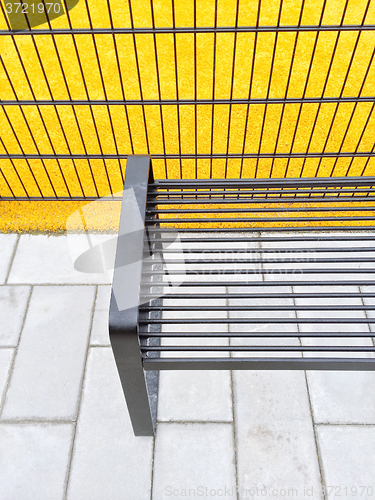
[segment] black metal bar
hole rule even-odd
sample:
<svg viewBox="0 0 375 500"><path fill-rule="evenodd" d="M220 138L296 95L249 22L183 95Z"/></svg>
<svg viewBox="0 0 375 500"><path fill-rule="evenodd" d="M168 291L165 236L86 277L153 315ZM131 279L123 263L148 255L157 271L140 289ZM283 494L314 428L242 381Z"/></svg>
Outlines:
<svg viewBox="0 0 375 500"><path fill-rule="evenodd" d="M172 200L164 199L157 202L161 205L172 204L187 204L191 205L204 204L239 204L237 203L256 204L265 203L264 198L243 198L235 199L231 198L221 199L206 199L202 198L195 200L186 198L181 200L171 199ZM288 199L281 197L273 199L267 198L266 204L279 203L303 203L307 202L322 203L347 203L348 201L359 202L375 202L375 197L350 197L348 196L339 198L336 196L334 197L327 197L323 199L317 198L304 198L300 197ZM77 196L65 197L61 196L57 197L37 196L19 197L0 197L1 201L14 201L15 198L19 201L89 201L102 200L97 196ZM113 196L110 201L121 201L122 198ZM370 207L356 207L355 210L366 210ZM326 208L322 207L321 210L326 212ZM174 210L178 213L180 210ZM292 209L289 211L297 211ZM315 211L309 209L307 211ZM344 191L349 193L349 190ZM182 213L185 210L181 209ZM250 213L253 210L249 209ZM107 199L102 201L109 201ZM266 208L264 211L268 211Z"/></svg>
<svg viewBox="0 0 375 500"><path fill-rule="evenodd" d="M213 211L223 210L220 205L237 204L271 204L275 203L280 204L290 204L290 210L295 204L307 203L311 204L324 203L346 203L351 202L358 203L375 201L375 196L363 197L355 196L343 196L339 198L338 196L328 196L324 198L319 198L315 196L308 198L297 196L294 198L288 198L281 196L264 198L259 196L257 192L253 192L258 196L252 198L244 197L234 198L235 193L229 198L205 198L203 195L196 199L193 199L186 196L183 198L178 198L171 193L171 199L165 199L159 195L156 201L159 206L168 205L178 205L182 204L193 205L206 205L208 204L220 206ZM170 209L174 213L185 212L186 209ZM334 208L339 209L339 207L316 207L324 211L329 208ZM365 207L358 206L352 208L358 210ZM238 191L237 196L243 195L241 191ZM340 193L351 192L346 189ZM164 209L158 209L158 210L163 213ZM250 212L256 210L248 208ZM277 192L274 194L282 194L282 192ZM216 195L215 191L212 196ZM312 192L315 193L317 189ZM238 210L234 208L233 211ZM264 211L270 211L266 209Z"/></svg>
<svg viewBox="0 0 375 500"><path fill-rule="evenodd" d="M216 68L216 57L217 35L217 30L215 30L214 33L213 57L213 66L212 89L212 103L216 102L215 97ZM210 162L210 172L209 177L212 178L213 172L213 145L214 129L215 107L213 104L211 112L211 126L210 147L210 151L211 155ZM217 29L218 5L218 0L215 0L214 26Z"/></svg>
<svg viewBox="0 0 375 500"><path fill-rule="evenodd" d="M361 177L348 176L350 177L341 177L325 178L321 177L289 178L278 178L238 179L234 178L222 179L184 179L182 184L181 179L157 180L151 187L151 191L153 187L161 189L171 188L175 190L177 185L184 189L194 184L201 189L205 186L209 186L210 189L218 187L229 189L233 186L237 188L248 187L255 189L264 187L268 189L275 187L277 188L284 187L294 188L299 187L324 187L326 188L340 186L354 186L367 185L372 187L375 183L375 176Z"/></svg>
<svg viewBox="0 0 375 500"><path fill-rule="evenodd" d="M358 200L360 194L366 193L365 201L368 201L367 194L375 193L374 187L363 188L359 187L354 188L332 186L324 188L317 188L313 186L298 186L299 182L296 179L297 187L294 189L278 188L274 186L267 189L256 187L253 189L249 189L250 186L244 187L239 186L226 189L215 188L215 190L209 189L203 187L197 191L189 191L189 188L177 187L180 191L177 190L172 187L150 187L149 199L157 198L161 205L165 204L164 201L169 199L174 200L177 205L182 199L193 200L187 195L194 195L195 200L198 193L200 199L215 200L214 196L222 196L221 200L233 200L237 203L241 203L241 200L259 200L263 203L268 203L274 199L280 199L284 201L288 199L285 195L293 194L292 200L301 199L303 195L309 195L308 200L311 201L311 195L314 195L313 200L319 199L316 195L324 193L328 193L332 199L341 200L336 194L357 195L348 197L346 199ZM321 199L325 202L327 196ZM357 179L362 179L365 177L357 177ZM284 195L277 197L273 195ZM240 194L242 198L237 198ZM205 199L205 195L210 195L206 198ZM371 180L367 183L371 184ZM348 180L348 177L343 178ZM185 179L188 181L192 179ZM267 195L261 197L260 195Z"/></svg>
<svg viewBox="0 0 375 500"><path fill-rule="evenodd" d="M156 70L157 80L157 84L159 101L162 102L160 81L159 66L157 47L156 36L155 31L153 34L154 53ZM161 104L159 107L161 125L163 152L164 156L166 154L165 135L164 129L163 110ZM151 11L152 25L153 29L155 28L154 7L153 0L150 0L150 7ZM165 178L168 179L167 165L166 158L164 158L164 162Z"/></svg>
<svg viewBox="0 0 375 500"><path fill-rule="evenodd" d="M265 331L247 332L212 332L203 331L199 332L195 331L189 332L171 332L151 333L144 334L144 336L149 336L163 338L195 338L228 338L228 336L235 338L306 338L371 338L374 334L368 331L366 332L269 332ZM231 347L227 346L226 350L229 351Z"/></svg>
<svg viewBox="0 0 375 500"><path fill-rule="evenodd" d="M195 178L198 178L198 170L197 157L198 145L197 143L198 139L197 110L197 106L195 103L194 108L194 140L195 162ZM195 30L193 34L194 46L194 58L193 56L194 62L194 100L197 101L197 34ZM196 0L193 0L194 29L196 29L196 19L197 9Z"/></svg>
<svg viewBox="0 0 375 500"><path fill-rule="evenodd" d="M243 157L248 158L317 158L324 157L328 158L345 157L351 158L352 157L371 157L375 156L375 152L355 152L327 153L293 153L289 154L279 153L275 155L270 153L263 153L258 155L257 153L246 153ZM11 154L7 155L1 154L0 159L57 159L126 159L130 154L121 154L117 155L113 154L103 154L99 155L95 154L88 154L84 155L80 154L75 154L69 155L56 153L58 154L27 154L23 155L15 154ZM164 155L160 154L152 154L153 159L180 159L178 158L193 159L197 158L206 159L211 158L211 155L207 154L184 154L180 155L174 154L168 154ZM213 154L213 158L224 159L228 156L225 154ZM242 158L241 154L231 153L227 158Z"/></svg>
<svg viewBox="0 0 375 500"><path fill-rule="evenodd" d="M175 346L141 347L141 351L146 353L154 351L155 352L205 352L209 351L216 352L278 352L283 352L287 351L296 352L375 352L375 346L369 347L371 346L275 346L232 346Z"/></svg>
<svg viewBox="0 0 375 500"><path fill-rule="evenodd" d="M176 264L185 264L189 265L196 264L230 264L234 263L239 264L250 264L261 263L265 264L272 263L294 263L302 261L306 263L356 263L375 262L375 257L365 258L367 257L341 258L337 257L327 258L315 258L309 259L303 256L298 250L294 250L294 253L298 253L296 257L287 258L255 259L236 259L216 258L214 257L202 259L203 258L181 260L175 259L158 259L154 261L158 263L164 262L175 265ZM221 255L224 253L230 253L230 250L222 250ZM263 248L258 249L258 253L263 253ZM314 249L310 249L309 252L314 253ZM375 248L369 251L375 251ZM200 253L198 249L196 253Z"/></svg>
<svg viewBox="0 0 375 500"><path fill-rule="evenodd" d="M242 269L206 269L202 270L197 269L189 270L191 269L168 270L168 275L181 275L183 274L189 276L193 275L197 276L210 275L234 275L241 274L242 276L247 275L258 275L256 274L264 275L297 274L297 275L302 274L375 274L375 269L367 268L296 268L286 269L282 268L278 269L250 269L246 268ZM148 274L156 275L165 275L167 270L162 270L160 271L153 271ZM264 262L264 264L272 264L272 262ZM143 273L147 276L147 272ZM322 282L322 286L326 283Z"/></svg>
<svg viewBox="0 0 375 500"><path fill-rule="evenodd" d="M355 31L371 31L375 30L375 24L359 25L300 25L262 26L238 26L184 27L155 27L143 28L141 27L133 28L60 28L46 29L34 28L26 30L0 30L0 36L6 36L13 35L18 36L43 35L53 34L56 35L64 35L71 34L75 35L86 34L143 34L204 33L257 33L261 32L265 33L280 32L316 32Z"/></svg>
<svg viewBox="0 0 375 500"><path fill-rule="evenodd" d="M179 83L178 70L177 47L176 33L174 30L173 35L174 59L175 84L176 86L176 101L179 102ZM182 153L181 138L180 108L177 105L177 118L178 140L179 155L181 156ZM172 0L172 15L173 29L175 29L175 0ZM180 178L183 179L182 165L182 161L180 156L179 162L180 172Z"/></svg>
<svg viewBox="0 0 375 500"><path fill-rule="evenodd" d="M30 106L34 105L45 106L51 105L55 106L64 105L111 106L138 105L151 106L159 105L166 106L191 105L245 105L243 104L256 105L263 104L267 105L278 104L286 105L291 104L342 103L358 103L375 102L375 96L332 97L312 97L296 98L292 97L284 98L261 98L243 99L239 98L221 99L170 99L138 100L134 99L114 100L74 100L70 99L66 100L0 100L0 105L13 106Z"/></svg>
<svg viewBox="0 0 375 500"><path fill-rule="evenodd" d="M273 208L234 208L225 209L220 207L219 209L163 209L147 210L147 214L153 213L164 214L213 214L218 212L218 210L222 213L271 213L278 212L276 213L288 212L329 212L368 211L375 211L375 206L365 206L349 207L345 206L333 207L330 206L326 207L291 207ZM164 223L164 219L159 219ZM221 220L219 217L217 220Z"/></svg>
<svg viewBox="0 0 375 500"><path fill-rule="evenodd" d="M375 252L375 249L372 245L367 247L321 247L299 248L287 247L267 248L263 247L257 248L249 248L242 250L230 248L222 248L218 249L206 248L196 248L184 249L184 255L195 254L216 255L214 254L222 255L226 253L233 254L255 254L260 253L264 254L271 253L281 254L283 253L300 255L309 252L320 253L343 252L347 253L360 252ZM169 249L167 248L163 250L163 254L174 253L181 253L181 250ZM243 262L240 258L232 261L235 262ZM176 262L172 258L169 262ZM183 261L188 263L188 260ZM337 262L336 258L334 262Z"/></svg>
<svg viewBox="0 0 375 500"><path fill-rule="evenodd" d="M236 53L237 43L237 32L235 32L234 35L233 53L232 60L231 84L230 91L230 102L233 101L234 78L235 66ZM232 106L232 102L231 102L229 106L229 110L227 131L227 135L226 154L228 155L229 151L230 137L231 126ZM239 7L239 0L236 0L236 8L235 27L239 26L238 25ZM226 157L225 166L224 177L227 178L228 160L228 156ZM267 94L267 98L269 97ZM280 10L281 12L281 5Z"/></svg>
<svg viewBox="0 0 375 500"><path fill-rule="evenodd" d="M276 32L274 41L273 45L271 62L270 71L269 75L267 88L266 99L270 99L269 98L274 71L273 71L277 46L279 32ZM263 112L261 130L260 137L258 145L258 156L256 160L256 163L254 177L257 178L258 174L259 160L259 156L261 151L262 145L263 136L264 132L268 106L266 103ZM277 27L280 25L281 15L282 11L283 1L280 1L278 15ZM255 58L255 52L254 54L254 60Z"/></svg>
<svg viewBox="0 0 375 500"><path fill-rule="evenodd" d="M155 423L152 419L149 397L145 376L142 366L138 333L139 323L138 303L141 278L144 231L137 227L137 219L144 218L147 194L147 185L150 174L150 168L151 164L149 156L133 156L128 159L124 190L124 201L122 206L114 275L113 280L109 320L109 330L112 347L129 411L130 417L135 435L153 435ZM129 189L133 189L135 199L129 198ZM131 233L131 245L127 244ZM125 265L131 261L131 266Z"/></svg>
<svg viewBox="0 0 375 500"><path fill-rule="evenodd" d="M351 112L350 118L347 125L342 139L340 145L339 150L341 152L354 117L355 113L357 109L358 103L355 104ZM362 92L367 80L368 75L370 71L375 54L375 46L370 59L364 76L362 82L361 86L358 93L358 96L361 96ZM329 176L332 176L335 169L337 163L337 159L336 159L331 169ZM360 140L357 144L357 148L359 146ZM364 129L366 129L366 125L365 123ZM358 36L357 41L358 43L359 38ZM342 96L342 91L340 95ZM371 109L370 115L372 111Z"/></svg>
<svg viewBox="0 0 375 500"><path fill-rule="evenodd" d="M189 281L185 280L179 284L179 287L236 287L247 286L256 287L260 286L265 287L269 286L273 287L280 286L286 287L287 286L375 286L375 280L368 280L351 280L331 281L327 280L317 281L275 281L271 280L263 281L222 281L218 282L212 281ZM169 283L160 283L159 287L169 287ZM143 281L142 285L149 286L152 281Z"/></svg>
<svg viewBox="0 0 375 500"><path fill-rule="evenodd" d="M125 96L125 91L122 73L120 65L117 42L116 41L116 37L114 33L112 33L112 38L114 46L119 78L120 80L120 85L123 101L127 100ZM129 139L132 153L134 156L134 149L132 133L130 125L127 105L124 101L124 108L126 119L129 136ZM107 0L108 11L110 19L111 29L113 29L113 25L112 14L109 0ZM122 171L120 161L120 169L123 181L124 183L124 175ZM115 153L118 153L117 148Z"/></svg>
<svg viewBox="0 0 375 500"><path fill-rule="evenodd" d="M182 219L172 218L161 218L160 222L164 224L172 224L181 223L188 224L205 223L203 224L223 222L234 223L244 223L267 222L315 222L334 221L338 222L343 221L368 221L375 220L375 215L373 216L353 216L317 217L262 217L253 217L241 218L237 217L229 218L221 217L211 218L207 217L195 218L186 218ZM146 223L152 222L154 220L147 218Z"/></svg>
<svg viewBox="0 0 375 500"><path fill-rule="evenodd" d="M72 39L75 53L79 67L81 77L87 99L89 98L89 94L86 79L83 70L81 59L80 59L77 45L74 33ZM86 155L87 155L87 149L86 144L84 140L82 130L77 116L76 109L72 106L72 110L76 124L78 129L81 142ZM99 193L95 177L93 173L92 166L90 161L88 158L88 165L95 192L98 198L99 197ZM72 24L71 22L69 10L67 6L66 0L63 0L66 14L68 20L69 28L72 29ZM93 119L92 110L91 115Z"/></svg>
<svg viewBox="0 0 375 500"><path fill-rule="evenodd" d="M375 358L348 358L346 359L338 358L239 358L234 357L228 358L164 358L155 358L143 359L143 365L145 370L295 370L299 369L304 370L322 370L345 371L375 371Z"/></svg>
<svg viewBox="0 0 375 500"><path fill-rule="evenodd" d="M179 233L202 233L202 231L206 233L232 233L255 232L290 232L297 231L301 232L322 231L375 231L375 226L324 226L318 225L320 226L292 226L284 227L274 226L266 227L262 226L258 227L238 227L214 228L210 227L198 228L187 228L183 227L177 229ZM155 232L164 233L176 233L176 228L164 227L166 228L158 228L154 229ZM253 239L247 241L256 241L254 237ZM335 240L332 236L330 240L334 241ZM341 241L345 240L347 238L343 237ZM242 241L246 241L245 238L241 238ZM364 239L362 235L360 239ZM236 238L234 241L239 241Z"/></svg>
<svg viewBox="0 0 375 500"><path fill-rule="evenodd" d="M290 306L286 305L276 306L260 306L256 305L252 306L245 305L231 306L232 305L224 306L216 306L206 305L200 302L199 306L187 306L183 305L171 306L167 305L153 306L146 305L139 308L143 311L154 311L158 310L167 311L193 311L191 312L205 311L283 311L354 311L375 310L375 306L368 305L352 306L328 305L330 306L298 306L294 305ZM231 293L227 297L231 300ZM184 298L188 299L188 295Z"/></svg>
<svg viewBox="0 0 375 500"><path fill-rule="evenodd" d="M310 78L311 73L316 51L317 45L319 40L320 32L318 29L314 40L314 44L311 57L310 56L309 66L304 86L303 90L302 97L305 98ZM302 103L299 107L298 114L296 122L294 129L293 136L289 152L291 153L293 150L296 138L303 107ZM319 22L319 26L321 26L327 2L327 0L324 1L320 15ZM286 165L285 172L284 176L287 177L290 163L289 157ZM342 23L339 24L342 26Z"/></svg>
<svg viewBox="0 0 375 500"><path fill-rule="evenodd" d="M249 88L248 101L250 101L252 92L253 85L254 72L255 64L256 50L258 39L258 30L255 32L254 39L252 57L251 69L249 83ZM239 177L242 178L243 170L243 165L246 146L247 133L249 114L250 107L249 104L247 106L244 133L242 144L242 152L240 170ZM260 15L261 5L261 0L259 0L258 5L257 14L256 27L259 28Z"/></svg>
<svg viewBox="0 0 375 500"><path fill-rule="evenodd" d="M331 72L331 70L335 56L341 33L340 30L336 36L334 47L332 52L329 65L325 79L322 91L322 96L324 96L329 79ZM307 147L307 152L309 151L316 127L317 122L321 108L321 104L319 102L318 108L315 114L314 122L311 130L309 139ZM344 20L349 3L349 0L346 0L345 3L341 18L340 25L344 24ZM305 166L306 159L304 159L301 170L301 175L302 178ZM348 76L350 67L347 70L346 76ZM329 132L326 138L326 143L327 145L327 140L329 136ZM342 87L340 95L342 95L343 89ZM324 146L323 151L326 150ZM317 175L317 172L314 174ZM320 161L319 164L320 167Z"/></svg>
<svg viewBox="0 0 375 500"><path fill-rule="evenodd" d="M134 25L133 12L131 0L128 0L129 14L130 15L131 27L133 30L132 38L133 42L133 46L135 58L137 73L138 84L141 101L143 101L143 92L142 88L140 70L139 63L139 59L137 47L135 34L134 29ZM142 103L142 113L145 136L146 141L147 153L150 154L150 151L148 134L146 118L144 105Z"/></svg>
<svg viewBox="0 0 375 500"><path fill-rule="evenodd" d="M286 101L288 93L291 79L291 77L295 58L296 50L297 46L300 32L297 32L295 37L292 55L288 73L288 77L285 91L284 98ZM278 147L280 136L282 126L284 117L285 109L285 103L283 103L282 108L281 114L279 122L276 140L275 139L274 153L276 153ZM304 12L305 4L306 0L302 0L302 1L298 23L298 26L301 26L302 18ZM273 177L273 172L275 159L273 157L270 172L269 177Z"/></svg>
<svg viewBox="0 0 375 500"><path fill-rule="evenodd" d="M246 299L250 300L255 299L293 298L362 298L375 298L375 293L368 292L358 293L344 291L343 293L335 292L329 292L325 293L319 292L300 293L296 292L290 293L245 293L230 293L230 295L227 293L191 293L179 294L175 293L169 294L163 294L164 299L182 300L193 299ZM160 296L157 294L150 294L143 296L151 300Z"/></svg>
<svg viewBox="0 0 375 500"><path fill-rule="evenodd" d="M146 321L150 324L154 323L167 325L174 324L244 324L313 324L362 324L375 323L375 318L317 318L263 318L192 318L188 318L168 319L169 318L157 319L150 319ZM140 318L139 323L146 322L141 319ZM228 332L228 337L231 337ZM227 350L231 350L228 347ZM322 285L326 283L321 283Z"/></svg>

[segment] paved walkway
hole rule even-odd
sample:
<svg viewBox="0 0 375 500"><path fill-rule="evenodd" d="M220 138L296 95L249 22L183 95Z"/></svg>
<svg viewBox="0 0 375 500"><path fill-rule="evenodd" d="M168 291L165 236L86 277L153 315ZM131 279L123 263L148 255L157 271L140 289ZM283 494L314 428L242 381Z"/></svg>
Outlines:
<svg viewBox="0 0 375 500"><path fill-rule="evenodd" d="M375 373L299 372L161 372L159 416L156 438L134 438L108 338L107 323L110 276L79 273L73 269L66 236L0 234L1 261L0 266L0 500L151 500L195 498L227 499L323 499L334 498L375 499ZM74 253L84 246L85 238L77 234L73 239Z"/></svg>

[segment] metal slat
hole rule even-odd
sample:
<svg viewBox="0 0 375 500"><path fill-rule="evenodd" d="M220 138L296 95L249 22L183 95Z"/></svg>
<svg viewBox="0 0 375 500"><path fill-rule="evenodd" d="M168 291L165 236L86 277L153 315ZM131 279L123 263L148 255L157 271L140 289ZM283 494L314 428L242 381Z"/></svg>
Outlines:
<svg viewBox="0 0 375 500"><path fill-rule="evenodd" d="M227 358L206 358L202 357L198 358L163 358L158 359L150 358L143 359L143 365L145 370L322 370L345 371L375 371L375 358L308 358L293 358L289 357L267 358L239 358L235 357Z"/></svg>

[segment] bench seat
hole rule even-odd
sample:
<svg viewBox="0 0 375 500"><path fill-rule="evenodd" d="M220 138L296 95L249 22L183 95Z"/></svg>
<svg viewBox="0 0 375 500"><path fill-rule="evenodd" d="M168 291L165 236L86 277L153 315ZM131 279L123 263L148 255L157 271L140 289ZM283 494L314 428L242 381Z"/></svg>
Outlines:
<svg viewBox="0 0 375 500"><path fill-rule="evenodd" d="M109 328L112 345L135 435L152 435L156 424L159 370L375 370L375 362L372 326L375 318L371 311L375 309L374 194L375 177L252 179L212 179L154 180L150 156L133 156L128 158L111 300Z"/></svg>

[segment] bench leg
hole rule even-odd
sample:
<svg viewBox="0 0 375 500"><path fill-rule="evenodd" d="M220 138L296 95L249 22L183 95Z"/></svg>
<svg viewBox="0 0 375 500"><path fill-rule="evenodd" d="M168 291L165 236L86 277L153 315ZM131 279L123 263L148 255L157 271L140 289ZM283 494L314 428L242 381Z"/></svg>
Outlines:
<svg viewBox="0 0 375 500"><path fill-rule="evenodd" d="M121 327L122 321L116 322L116 311L119 318L124 314L132 315L136 312L131 309L124 311L118 311L116 302L112 293L110 310L111 316L110 338L115 359L132 424L135 436L153 436L156 418L158 380L158 371L156 377L153 371L147 377L143 369L138 335L135 330L133 335L128 330L125 335ZM119 324L119 328L116 328L116 323Z"/></svg>
<svg viewBox="0 0 375 500"><path fill-rule="evenodd" d="M148 155L128 156L119 229L109 317L109 333L113 351L135 436L153 436L156 418L157 388L158 377L152 374L146 377L143 367L139 333L139 306L142 270L142 264L144 253L144 230L146 214L148 184L153 180L151 160Z"/></svg>

